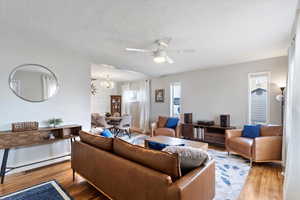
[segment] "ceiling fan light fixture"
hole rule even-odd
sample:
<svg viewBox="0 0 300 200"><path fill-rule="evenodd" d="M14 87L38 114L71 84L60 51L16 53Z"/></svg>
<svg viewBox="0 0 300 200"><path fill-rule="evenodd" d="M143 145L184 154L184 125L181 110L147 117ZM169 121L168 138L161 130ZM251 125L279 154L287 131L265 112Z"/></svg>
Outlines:
<svg viewBox="0 0 300 200"><path fill-rule="evenodd" d="M196 51L192 49L175 50L169 49L169 45L172 39L171 37L167 37L155 41L156 48L152 49L144 49L128 48L124 49L129 52L133 52L146 53L151 55L152 57L153 55L153 62L158 63L164 63L173 64L174 62L174 60L170 58L170 57L166 54L170 52L181 53L192 53Z"/></svg>
<svg viewBox="0 0 300 200"><path fill-rule="evenodd" d="M165 63L166 61L166 57L162 56L157 56L153 58L154 62L157 63Z"/></svg>
<svg viewBox="0 0 300 200"><path fill-rule="evenodd" d="M154 53L154 57L153 59L155 63L163 63L167 62L166 52L162 51L158 51Z"/></svg>

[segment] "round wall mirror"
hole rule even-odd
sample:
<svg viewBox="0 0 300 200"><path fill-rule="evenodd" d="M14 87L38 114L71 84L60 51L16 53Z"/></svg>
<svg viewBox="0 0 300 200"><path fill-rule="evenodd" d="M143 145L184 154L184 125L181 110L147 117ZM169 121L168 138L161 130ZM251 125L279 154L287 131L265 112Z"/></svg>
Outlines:
<svg viewBox="0 0 300 200"><path fill-rule="evenodd" d="M9 77L9 85L12 91L19 97L24 100L32 102L41 102L45 101L54 96L55 96L58 91L59 87L57 78L54 73L47 68L41 65L37 64L24 64L15 68L11 73Z"/></svg>

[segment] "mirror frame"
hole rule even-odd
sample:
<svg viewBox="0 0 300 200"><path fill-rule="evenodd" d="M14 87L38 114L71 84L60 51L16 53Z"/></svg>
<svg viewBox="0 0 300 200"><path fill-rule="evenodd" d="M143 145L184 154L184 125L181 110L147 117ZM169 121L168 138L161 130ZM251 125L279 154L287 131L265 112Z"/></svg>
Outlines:
<svg viewBox="0 0 300 200"><path fill-rule="evenodd" d="M60 87L57 77L54 72L53 72L48 68L42 65L38 64L23 64L14 68L11 72L9 76L8 82L9 86L9 87L14 94L18 97L25 101L35 103L44 102L52 98L57 95L58 91L59 91ZM57 87L56 91L55 92L52 96L47 99L39 100L30 100L23 97L18 94L17 93L11 86L11 82L14 74L17 70L21 68L25 67L28 66L34 66L42 68L46 70L54 77Z"/></svg>

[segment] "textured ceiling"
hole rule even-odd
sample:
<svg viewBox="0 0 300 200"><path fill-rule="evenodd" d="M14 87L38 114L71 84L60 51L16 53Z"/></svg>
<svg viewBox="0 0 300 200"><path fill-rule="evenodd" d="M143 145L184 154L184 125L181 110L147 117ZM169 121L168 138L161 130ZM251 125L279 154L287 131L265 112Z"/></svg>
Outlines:
<svg viewBox="0 0 300 200"><path fill-rule="evenodd" d="M103 63L130 70L142 72L148 75L156 76L202 68L213 67L285 55L288 47L290 33L295 15L297 0L227 0L223 1L217 0L166 0L162 1L154 0L132 0L128 1L120 0L53 0L49 1L29 0L0 0L0 16L1 28L7 31L20 30L35 37L39 37L45 41L54 42L65 48L79 53L91 59L91 63ZM174 38L169 48L178 49L195 49L197 53L183 54L170 53L170 57L175 60L175 64L155 64L150 56L142 54L124 52L125 47L140 48L151 48L152 42L161 37L170 37Z"/></svg>
<svg viewBox="0 0 300 200"><path fill-rule="evenodd" d="M98 65L96 64L92 64L91 67L91 77L97 79L106 79L108 75L109 77L109 79L113 81L122 82L129 81L146 79L148 77L142 73L137 72L128 70L120 69L118 69L113 66L111 66L103 64Z"/></svg>

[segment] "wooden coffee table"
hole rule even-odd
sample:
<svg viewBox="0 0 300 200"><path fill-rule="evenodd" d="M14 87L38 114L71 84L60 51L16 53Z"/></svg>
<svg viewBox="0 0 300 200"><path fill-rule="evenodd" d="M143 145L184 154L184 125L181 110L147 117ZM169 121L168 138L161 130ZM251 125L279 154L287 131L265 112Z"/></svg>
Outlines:
<svg viewBox="0 0 300 200"><path fill-rule="evenodd" d="M173 137L163 136L156 136L145 139L145 147L148 148L148 142L151 141L164 144L171 145L176 145L185 144L185 146L191 146L189 147L199 148L203 150L207 151L208 147L208 144L206 143L195 141L194 141L183 139Z"/></svg>

